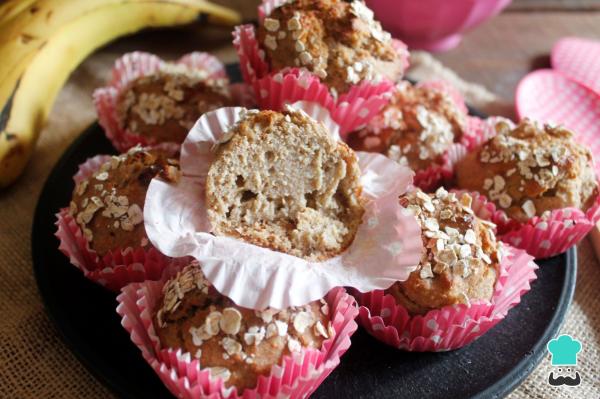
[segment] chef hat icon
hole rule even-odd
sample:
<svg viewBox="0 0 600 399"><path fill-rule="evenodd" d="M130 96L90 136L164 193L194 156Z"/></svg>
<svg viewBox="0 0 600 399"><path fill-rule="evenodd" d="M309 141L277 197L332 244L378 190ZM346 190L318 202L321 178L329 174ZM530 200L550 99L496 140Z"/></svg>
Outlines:
<svg viewBox="0 0 600 399"><path fill-rule="evenodd" d="M577 366L577 353L581 351L582 346L580 341L574 339L569 335L560 335L557 339L550 340L547 346L552 358L551 362L552 366Z"/></svg>

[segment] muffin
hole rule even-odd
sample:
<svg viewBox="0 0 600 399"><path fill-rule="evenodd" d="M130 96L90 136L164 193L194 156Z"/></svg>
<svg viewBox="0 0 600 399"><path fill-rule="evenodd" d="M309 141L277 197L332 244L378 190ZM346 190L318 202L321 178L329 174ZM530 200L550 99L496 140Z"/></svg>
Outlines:
<svg viewBox="0 0 600 399"><path fill-rule="evenodd" d="M362 220L364 210L361 198L360 172L356 155L347 145L333 138L322 123L317 122L302 111L288 109L282 112L266 111L248 111L227 135L228 141L218 146L206 180L206 199L208 216L215 234L235 237L257 245L310 260L320 261L337 255L350 245Z"/></svg>
<svg viewBox="0 0 600 399"><path fill-rule="evenodd" d="M185 65L162 63L159 69L155 72L146 76L141 76L131 81L120 93L116 101L116 111L119 128L127 131L131 134L143 136L148 144L173 143L181 144L198 118L206 112L232 104L228 88L228 79L212 78L207 71L200 69L193 69Z"/></svg>
<svg viewBox="0 0 600 399"><path fill-rule="evenodd" d="M408 82L401 82L396 86L390 103L386 106L362 129L350 135L348 141L350 146L355 150L381 153L401 164L405 165L416 171L424 170L434 165L440 165L444 163L443 156L454 143L460 142L466 125L466 116L449 95L443 91L432 87L414 85Z"/></svg>
<svg viewBox="0 0 600 399"><path fill-rule="evenodd" d="M143 220L143 210L146 192L151 180L158 175L169 180L177 180L178 170L178 161L170 158L166 152L158 149L144 149L140 147L134 147L125 154L112 157L99 168L92 176L79 182L75 187L69 207L69 213L81 230L90 248L101 257L115 249L136 248L148 248L152 247L146 235Z"/></svg>
<svg viewBox="0 0 600 399"><path fill-rule="evenodd" d="M324 300L316 301L300 307L291 307L284 310L267 309L259 311L239 307L226 297L218 293L204 277L198 263L192 263L184 268L164 285L162 298L158 301L154 311L153 324L162 348L180 349L199 361L201 369L210 369L213 377L222 377L226 387L235 387L240 394L244 389L256 387L259 376L270 374L272 367L281 363L284 356L292 354L305 348L321 348L323 341L335 335L329 316L329 306Z"/></svg>
<svg viewBox="0 0 600 399"><path fill-rule="evenodd" d="M525 222L536 216L544 216L553 210L568 207L574 207L585 211L593 204L598 192L597 181L593 166L593 161L591 152L574 141L572 132L563 127L542 126L525 118L519 125L512 129L506 123L499 123L496 127L497 135L487 141L459 162L456 166L457 186L463 189L477 191L484 194L511 218L520 222Z"/></svg>
<svg viewBox="0 0 600 399"><path fill-rule="evenodd" d="M423 250L419 265L406 281L394 283L387 291L400 305L404 306L411 315L421 314L450 305L467 304L477 300L491 300L494 292L501 255L501 251L494 234L494 225L477 217L471 209L471 197L467 194L457 195L440 188L433 194L427 194L418 189L400 198L400 203L415 215L422 229Z"/></svg>
<svg viewBox="0 0 600 399"><path fill-rule="evenodd" d="M291 2L287 2L276 8L263 20L258 29L258 41L264 50L272 71L278 71L290 67L304 68L313 73L335 93L346 93L352 85L365 81L379 81L384 78L394 82L401 78L405 67L405 62L394 47L390 34L382 30L380 23L374 20L373 12L361 1L323 0L298 0Z"/></svg>

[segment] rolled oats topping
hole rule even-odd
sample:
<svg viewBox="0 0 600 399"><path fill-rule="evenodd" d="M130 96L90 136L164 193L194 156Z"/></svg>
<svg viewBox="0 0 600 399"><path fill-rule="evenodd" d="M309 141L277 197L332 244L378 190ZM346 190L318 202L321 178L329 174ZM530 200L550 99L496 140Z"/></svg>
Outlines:
<svg viewBox="0 0 600 399"><path fill-rule="evenodd" d="M477 152L467 157L457 165L457 179L460 186L467 189L481 190L502 209L517 220L525 221L552 209L570 206L586 209L597 192L596 180L591 153L574 141L574 133L562 127L543 126L533 121L526 119L514 128L503 122L496 124L497 134L481 146ZM473 159L484 167L477 166L478 172L474 173Z"/></svg>
<svg viewBox="0 0 600 399"><path fill-rule="evenodd" d="M194 262L180 271L163 286L163 299L158 303L154 319L154 326L162 346L179 349L191 354L199 361L201 368L224 369L229 372L226 386L235 386L238 390L255 385L258 375L269 373L272 365L279 364L283 356L300 351L305 347L320 348L323 342L336 334L328 316L327 301L316 301L303 306L291 307L283 310L267 309L256 311L239 307L230 300L217 292L204 277L198 262Z"/></svg>
<svg viewBox="0 0 600 399"><path fill-rule="evenodd" d="M495 240L494 225L477 217L471 208L472 198L467 194L454 194L440 188L433 194L427 194L417 189L402 197L399 203L414 214L422 229L423 249L419 266L406 281L394 283L387 291L411 314L424 314L431 310L457 304L468 304L474 300L491 300L496 282L497 269L501 260L502 250L500 243Z"/></svg>
<svg viewBox="0 0 600 399"><path fill-rule="evenodd" d="M423 279L432 278L437 274L449 272L465 278L469 276L472 267L479 267L484 264L491 264L499 261L501 254L497 247L493 233L494 224L478 219L470 208L471 198L469 194L464 193L460 195L449 193L443 188L439 188L435 194L426 194L419 190L413 192L401 198L401 204L413 213L421 226L425 250L421 259L419 276ZM485 226L484 230L479 226Z"/></svg>
<svg viewBox="0 0 600 399"><path fill-rule="evenodd" d="M157 74L140 78L132 83L130 89L126 91L118 109L122 125L125 126L130 114L136 115L145 125L163 125L168 119L182 119L186 114L186 107L185 98L191 96L191 92L199 87L203 89L207 87L224 98L228 98L227 81L223 79L209 79L206 71L189 69L179 65L175 66L164 67ZM138 123L128 128L133 132L138 132L141 127ZM212 107L208 107L205 111L223 106L219 103L215 103ZM137 86L141 90L135 90Z"/></svg>
<svg viewBox="0 0 600 399"><path fill-rule="evenodd" d="M234 335L238 333L241 327L242 315L236 308L231 307L229 308L225 308L223 311L222 317L220 321L220 326L221 330L225 333Z"/></svg>
<svg viewBox="0 0 600 399"><path fill-rule="evenodd" d="M224 382L228 381L231 376L231 371L224 367L212 367L208 369L210 369L211 375L215 378L221 378Z"/></svg>
<svg viewBox="0 0 600 399"><path fill-rule="evenodd" d="M324 337L324 338L328 338L329 336L327 331L325 327L321 321L316 321L318 322L314 324L315 332L315 333Z"/></svg>
<svg viewBox="0 0 600 399"><path fill-rule="evenodd" d="M466 117L447 94L434 88L415 86L408 82L401 82L396 87L391 102L362 129L352 134L349 140L350 145L356 150L375 152L379 152L401 164L408 166L415 170L420 170L428 167L434 162L438 163L442 162L442 157L452 144L460 141L462 137L466 123Z"/></svg>
<svg viewBox="0 0 600 399"><path fill-rule="evenodd" d="M159 310L159 325L164 326L164 322L163 317L175 311L179 306L182 300L186 294L194 290L198 290L203 294L208 294L210 283L206 279L200 268L195 265L192 267L187 267L182 270L173 278L168 281L163 287L163 305Z"/></svg>
<svg viewBox="0 0 600 399"><path fill-rule="evenodd" d="M280 29L280 24L279 20L271 18L265 18L264 23L265 28L269 31L272 32L276 32Z"/></svg>
<svg viewBox="0 0 600 399"><path fill-rule="evenodd" d="M145 136L150 143L174 142L181 143L197 119L204 113L231 104L231 98L227 79L216 79L211 77L208 71L190 67L180 64L162 63L160 69L151 75L140 77L131 82L118 97L116 110L120 127L131 133Z"/></svg>
<svg viewBox="0 0 600 399"><path fill-rule="evenodd" d="M273 69L280 70L289 67L299 67L307 69L321 78L335 93L344 92L352 85L364 81L379 81L383 77L395 81L402 76L403 63L393 46L391 35L383 30L380 23L375 20L373 13L362 1L347 2L340 0L297 0L292 2L287 2L273 10L260 26L258 34L259 41L267 51L267 56Z"/></svg>
<svg viewBox="0 0 600 399"><path fill-rule="evenodd" d="M308 328L312 326L314 323L313 317L310 313L302 311L294 316L293 323L295 330L301 334Z"/></svg>
<svg viewBox="0 0 600 399"><path fill-rule="evenodd" d="M83 232L91 247L101 255L114 248L138 247L144 241L149 245L143 226L143 213L142 209L147 187L151 179L157 175L175 181L178 177L178 164L176 160L168 159L164 153L158 150L146 150L140 147L134 147L125 154L112 157L106 162L89 178L81 181L76 185L70 207L70 212Z"/></svg>

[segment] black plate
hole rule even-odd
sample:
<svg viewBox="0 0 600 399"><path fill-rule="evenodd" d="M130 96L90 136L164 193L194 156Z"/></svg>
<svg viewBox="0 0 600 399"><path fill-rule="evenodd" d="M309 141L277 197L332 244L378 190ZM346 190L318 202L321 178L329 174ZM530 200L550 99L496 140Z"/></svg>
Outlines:
<svg viewBox="0 0 600 399"><path fill-rule="evenodd" d="M312 396L316 398L350 397L365 398L501 398L514 389L538 364L546 352L546 344L558 331L572 298L576 275L576 254L573 248L566 253L539 263L538 279L533 283L531 290L503 321L480 339L460 350L443 353L411 353L398 351L377 341L360 329L352 338L352 346L343 357L340 365ZM136 347L132 344L115 311L116 305L115 295L86 279L58 249L58 241L54 236L55 213L61 208L68 205L73 187L72 177L85 159L98 154L115 152L98 125L94 123L68 149L51 172L40 196L33 223L32 240L33 265L37 283L48 313L62 335L64 340L79 359L95 376L119 396L125 398L172 398L170 394L144 360ZM237 75L234 67L230 67L231 75Z"/></svg>

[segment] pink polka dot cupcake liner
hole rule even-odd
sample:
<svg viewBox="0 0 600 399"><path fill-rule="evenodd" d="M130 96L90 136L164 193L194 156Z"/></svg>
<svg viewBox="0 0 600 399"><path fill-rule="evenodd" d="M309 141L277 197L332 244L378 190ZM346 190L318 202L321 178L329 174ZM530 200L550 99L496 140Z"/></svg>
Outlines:
<svg viewBox="0 0 600 399"><path fill-rule="evenodd" d="M433 165L428 168L415 173L414 185L424 190L430 192L442 185L452 185L454 178L454 169L456 164L467 155L467 153L487 139L492 137L496 132L494 127L497 122L506 120L501 117L492 117L485 119L467 115L467 122L465 130L460 142L456 143L449 147L443 156L441 165ZM466 108L465 104L461 97L455 97L455 101ZM460 93L456 92L453 96L460 96ZM507 120L509 123L513 123Z"/></svg>
<svg viewBox="0 0 600 399"><path fill-rule="evenodd" d="M486 118L481 118L474 116L467 116L467 126L462 142L464 144L468 151L472 151L491 138L496 135L496 124L502 122L508 124L512 129L516 125L510 120L506 118L498 116L493 116Z"/></svg>
<svg viewBox="0 0 600 399"><path fill-rule="evenodd" d="M454 165L459 160L467 153L466 147L460 143L455 143L449 147L447 151L442 155L442 164L431 164L428 168L416 171L414 179L414 185L426 192L432 192L443 184L451 181L454 175Z"/></svg>
<svg viewBox="0 0 600 399"><path fill-rule="evenodd" d="M357 329L355 318L358 312L354 298L341 288L337 288L329 292L325 298L332 312L332 324L335 334L324 342L320 350L312 349L304 349L291 356L285 356L280 364L273 366L269 375L259 376L256 388L244 390L240 396L234 386L227 388L221 378L212 376L208 369L201 369L197 360L189 353L178 350L161 348L152 321L153 311L162 294L162 288L169 277L173 276L177 268L168 268L161 280L130 284L124 288L118 298L117 311L122 318L122 325L129 333L132 341L140 350L144 358L171 392L177 397L189 399L198 398L304 398L309 396L338 365L341 357L351 345L350 337Z"/></svg>
<svg viewBox="0 0 600 399"><path fill-rule="evenodd" d="M500 240L523 250L538 259L551 257L564 252L572 246L578 244L587 235L600 219L600 194L596 198L594 203L588 210L584 211L573 207L557 209L542 217L537 216L524 223L511 219L503 210L499 209L482 194L478 194L480 201L485 202L492 215L490 220L497 225L498 232L497 236Z"/></svg>
<svg viewBox="0 0 600 399"><path fill-rule="evenodd" d="M338 96L334 96L326 85L321 82L319 77L304 69L294 68L287 68L274 74L265 60L264 50L260 49L254 26L250 25L237 26L234 32L234 43L239 57L241 70L245 81L253 88L256 100L260 108L265 109L281 110L284 105L304 100L318 103L329 111L333 120L340 125L340 133L343 138L350 132L364 125L389 102L390 93L394 86L393 82L385 80L378 83L364 82L353 86L349 91ZM407 59L406 46L400 42L395 42L398 53ZM404 63L408 67L408 60Z"/></svg>
<svg viewBox="0 0 600 399"><path fill-rule="evenodd" d="M495 290L490 301L478 301L467 304L453 305L430 311L424 315L411 316L403 305L397 304L395 298L381 290L364 293L355 292L354 294L360 306L358 321L372 336L389 345L402 350L421 352L454 350L469 344L484 334L506 317L509 310L519 303L522 295L529 291L531 282L536 278L535 270L538 268L531 256L519 249L504 245L504 256L500 264Z"/></svg>
<svg viewBox="0 0 600 399"><path fill-rule="evenodd" d="M55 235L59 240L59 250L68 257L71 263L84 273L85 277L113 291L118 291L124 286L132 282L160 279L163 271L170 259L154 248L145 249L141 247L137 248L117 248L100 257L89 245L83 234L82 230L71 215L68 208L63 208L56 215L57 219L56 223L57 229ZM79 167L79 170L73 178L76 183L92 175L111 156L101 155L89 159Z"/></svg>
<svg viewBox="0 0 600 399"><path fill-rule="evenodd" d="M139 78L157 73L163 65L169 64L153 54L141 52L132 52L124 55L116 61L112 71L112 77L107 86L95 90L93 96L99 122L103 128L107 137L119 152L125 152L136 145L149 146L156 144L152 139L129 131L121 126L117 112L117 104L120 96L130 83ZM201 52L194 52L186 55L172 63L186 66L191 69L207 71L209 79L228 79L223 65L217 58L210 54ZM246 85L236 84L230 86L230 92L233 99L240 104L251 106L254 102L253 96ZM176 150L181 146L177 143L160 143L158 146L171 150Z"/></svg>

